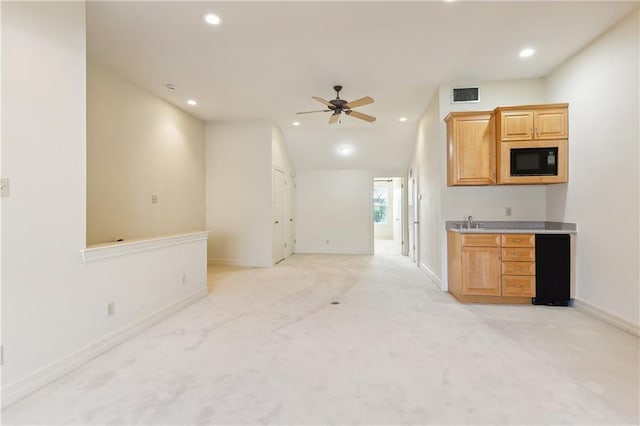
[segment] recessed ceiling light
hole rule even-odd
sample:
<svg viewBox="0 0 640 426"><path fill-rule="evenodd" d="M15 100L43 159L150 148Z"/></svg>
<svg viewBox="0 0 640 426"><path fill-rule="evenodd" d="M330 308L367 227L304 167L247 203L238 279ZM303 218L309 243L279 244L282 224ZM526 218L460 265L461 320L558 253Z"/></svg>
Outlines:
<svg viewBox="0 0 640 426"><path fill-rule="evenodd" d="M192 106L196 106L197 104L198 103L194 100L192 99L188 99L190 100L187 100L187 104L191 105Z"/></svg>
<svg viewBox="0 0 640 426"><path fill-rule="evenodd" d="M535 50L531 48L525 48L520 51L519 56L522 58L524 58L532 56L535 52Z"/></svg>
<svg viewBox="0 0 640 426"><path fill-rule="evenodd" d="M300 126L300 122L296 121L295 121L291 124L294 126Z"/></svg>
<svg viewBox="0 0 640 426"><path fill-rule="evenodd" d="M349 146L344 145L344 146L339 147L338 151L341 155L346 156L350 154L352 150L353 149Z"/></svg>
<svg viewBox="0 0 640 426"><path fill-rule="evenodd" d="M407 117L402 117L398 120L401 122L405 122L407 121Z"/></svg>
<svg viewBox="0 0 640 426"><path fill-rule="evenodd" d="M206 14L204 17L205 22L211 25L220 25L222 21L220 17L214 14Z"/></svg>

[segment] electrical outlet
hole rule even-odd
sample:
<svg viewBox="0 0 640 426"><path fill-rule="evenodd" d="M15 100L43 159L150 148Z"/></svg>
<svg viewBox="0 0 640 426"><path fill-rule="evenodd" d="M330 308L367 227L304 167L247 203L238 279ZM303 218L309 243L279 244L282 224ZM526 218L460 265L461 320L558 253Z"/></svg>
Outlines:
<svg viewBox="0 0 640 426"><path fill-rule="evenodd" d="M114 316L115 314L115 302L110 302L107 304L106 311L106 316L109 317Z"/></svg>
<svg viewBox="0 0 640 426"><path fill-rule="evenodd" d="M181 280L181 284L184 285L185 285L187 280L186 275L187 274L182 274Z"/></svg>
<svg viewBox="0 0 640 426"><path fill-rule="evenodd" d="M330 244L330 240L327 239L326 242L326 244Z"/></svg>
<svg viewBox="0 0 640 426"><path fill-rule="evenodd" d="M512 211L511 207L505 207L505 216L511 216L512 212Z"/></svg>
<svg viewBox="0 0 640 426"><path fill-rule="evenodd" d="M153 195L152 194L151 199L152 204L158 204L158 195Z"/></svg>

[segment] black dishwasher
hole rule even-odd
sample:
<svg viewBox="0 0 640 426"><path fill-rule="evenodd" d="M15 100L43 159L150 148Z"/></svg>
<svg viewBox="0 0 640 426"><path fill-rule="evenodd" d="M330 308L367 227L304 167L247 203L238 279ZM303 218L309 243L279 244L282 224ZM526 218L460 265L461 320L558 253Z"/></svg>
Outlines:
<svg viewBox="0 0 640 426"><path fill-rule="evenodd" d="M570 301L571 260L570 235L566 234L536 234L535 238L536 283L536 296L531 300L534 305L568 306Z"/></svg>

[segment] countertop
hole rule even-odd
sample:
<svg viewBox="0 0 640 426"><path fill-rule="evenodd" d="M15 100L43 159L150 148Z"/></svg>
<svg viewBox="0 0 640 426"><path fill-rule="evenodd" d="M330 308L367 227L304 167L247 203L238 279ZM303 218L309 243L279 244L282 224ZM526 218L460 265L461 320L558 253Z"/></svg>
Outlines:
<svg viewBox="0 0 640 426"><path fill-rule="evenodd" d="M577 234L577 225L574 223L535 221L473 221L470 229L467 229L467 221L446 221L446 229L456 232L465 233L519 233L542 234Z"/></svg>

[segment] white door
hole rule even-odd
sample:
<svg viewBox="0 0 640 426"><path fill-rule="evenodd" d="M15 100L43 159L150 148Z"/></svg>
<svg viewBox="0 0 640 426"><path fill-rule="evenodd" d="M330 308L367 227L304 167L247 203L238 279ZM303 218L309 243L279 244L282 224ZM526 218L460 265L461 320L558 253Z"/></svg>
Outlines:
<svg viewBox="0 0 640 426"><path fill-rule="evenodd" d="M419 235L419 226L418 191L416 179L416 172L415 169L409 179L409 203L408 214L409 246L409 256L414 262L418 263L419 259L418 251L419 247L418 237Z"/></svg>
<svg viewBox="0 0 640 426"><path fill-rule="evenodd" d="M285 235L286 229L285 198L285 188L286 182L285 175L281 170L274 169L273 174L273 181L272 196L273 204L272 208L273 218L273 246L272 250L273 254L273 264L277 263L285 258L285 252L286 237Z"/></svg>
<svg viewBox="0 0 640 426"><path fill-rule="evenodd" d="M294 253L295 237L295 228L296 224L295 217L295 197L296 183L295 178L292 174L287 181L287 213L288 217L287 222L288 222L287 235L286 251L288 256Z"/></svg>
<svg viewBox="0 0 640 426"><path fill-rule="evenodd" d="M395 251L401 253L402 251L402 238L403 240L402 231L402 182L400 178L393 178L393 235L394 247Z"/></svg>

